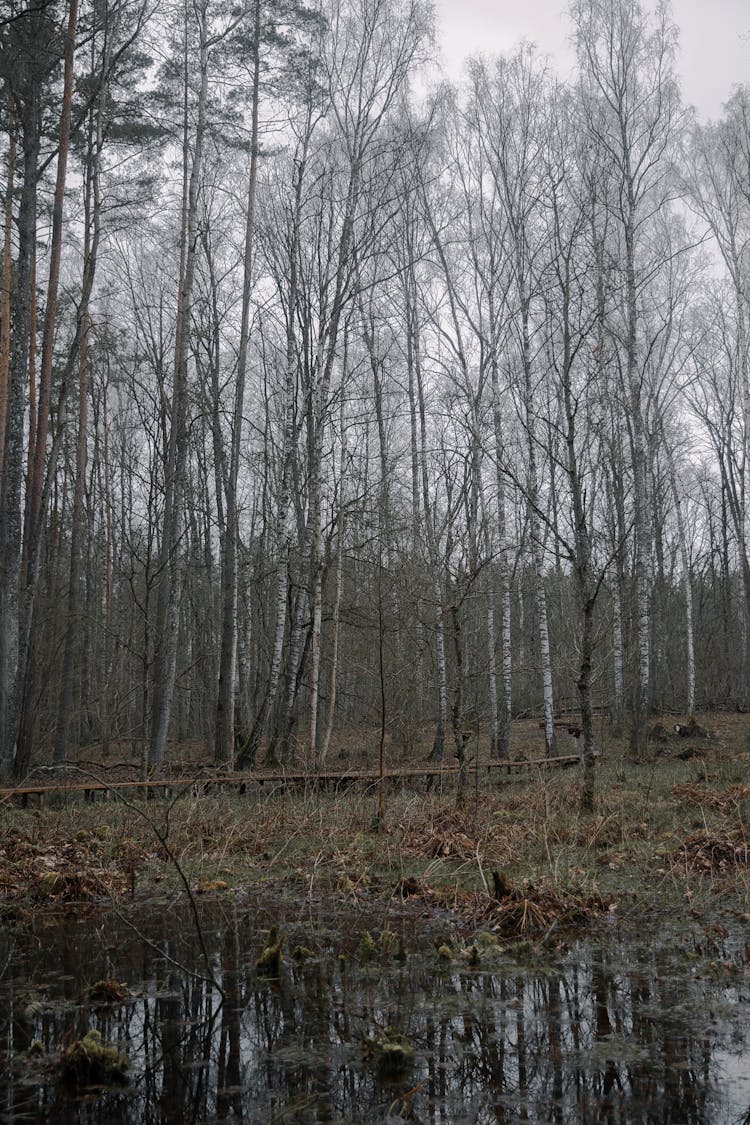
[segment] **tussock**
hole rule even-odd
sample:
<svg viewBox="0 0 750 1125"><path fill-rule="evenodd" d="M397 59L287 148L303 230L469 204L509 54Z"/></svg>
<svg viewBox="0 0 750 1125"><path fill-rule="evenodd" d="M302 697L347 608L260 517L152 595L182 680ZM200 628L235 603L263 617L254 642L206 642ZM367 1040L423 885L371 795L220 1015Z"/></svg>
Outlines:
<svg viewBox="0 0 750 1125"><path fill-rule="evenodd" d="M587 928L597 916L607 912L611 906L598 895L583 896L550 887L534 885L526 882L519 885L511 885L500 901L481 894L468 895L458 912L466 919L505 940L520 939L542 939L553 932L579 931Z"/></svg>
<svg viewBox="0 0 750 1125"><path fill-rule="evenodd" d="M750 846L746 841L728 833L711 833L703 832L691 836L684 840L673 857L673 861L676 866L697 873L723 874L732 872L739 868L750 865Z"/></svg>
<svg viewBox="0 0 750 1125"><path fill-rule="evenodd" d="M739 804L750 801L750 785L735 784L717 792L704 783L687 783L672 787L672 798L681 803L699 805L725 813L734 811Z"/></svg>

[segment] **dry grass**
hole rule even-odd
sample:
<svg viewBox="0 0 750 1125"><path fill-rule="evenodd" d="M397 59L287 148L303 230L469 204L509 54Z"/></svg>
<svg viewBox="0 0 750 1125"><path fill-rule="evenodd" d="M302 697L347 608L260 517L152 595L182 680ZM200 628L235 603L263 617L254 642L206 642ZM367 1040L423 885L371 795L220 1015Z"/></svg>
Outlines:
<svg viewBox="0 0 750 1125"><path fill-rule="evenodd" d="M685 804L692 804L726 813L734 812L744 803L750 802L750 785L736 784L719 790L715 790L705 783L686 783L672 787L672 796L677 802Z"/></svg>
<svg viewBox="0 0 750 1125"><path fill-rule="evenodd" d="M407 787L387 792L385 825L374 824L378 798L373 787L334 792L185 793L174 802L110 800L88 803L70 798L44 810L0 809L0 903L35 905L161 893L174 882L174 865L158 841L163 837L197 892L234 892L251 883L294 883L310 895L321 891L348 896L391 894L399 885L403 896L419 894L434 905L445 904L496 933L544 933L551 926L585 921L614 895L633 895L654 884L654 874L668 870L673 880L693 880L705 874L731 887L731 875L748 865L743 810L750 797L747 784L747 716L704 717L700 724L711 728L710 746L702 746L698 760L678 757L687 739L669 741L649 763L631 764L626 744L602 737L596 815L581 815L578 770L492 778L459 809L453 792L426 792ZM515 892L501 903L493 899L487 885L494 869L506 872ZM514 754L525 744L531 753L538 752L539 731L531 722L514 734ZM198 768L196 746L185 755ZM351 765L356 753L353 744L345 748Z"/></svg>
<svg viewBox="0 0 750 1125"><path fill-rule="evenodd" d="M750 844L738 833L731 835L725 833L703 832L689 837L683 841L673 856L673 864L687 873L719 875L732 875L738 868L750 866Z"/></svg>
<svg viewBox="0 0 750 1125"><path fill-rule="evenodd" d="M134 845L116 849L105 856L101 841L94 837L72 841L52 838L45 847L34 843L29 838L7 837L0 841L0 901L10 902L29 901L39 904L59 904L73 902L94 902L123 896L131 885L133 870L148 858L148 852Z"/></svg>

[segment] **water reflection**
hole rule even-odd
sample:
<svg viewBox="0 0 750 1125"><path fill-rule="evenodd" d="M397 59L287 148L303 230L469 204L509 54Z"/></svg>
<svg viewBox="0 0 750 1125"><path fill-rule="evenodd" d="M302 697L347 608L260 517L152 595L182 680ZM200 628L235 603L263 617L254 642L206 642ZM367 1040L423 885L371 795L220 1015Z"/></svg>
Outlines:
<svg viewBox="0 0 750 1125"><path fill-rule="evenodd" d="M37 922L23 937L0 932L0 965L9 961L2 983L0 1121L113 1122L380 1122L397 1119L439 1123L679 1123L737 1122L750 1105L750 1083L743 1066L749 1010L743 963L729 937L716 939L710 949L664 934L654 948L615 929L552 963L523 966L508 959L484 959L478 970L458 961L442 971L415 915L398 919L408 956L399 960L392 950L362 964L355 955L357 930L367 919L345 926L346 941L317 925L285 924L288 949L301 940L316 947L316 957L298 964L288 957L279 981L259 980L254 966L269 919L267 904L206 910L204 932L213 971L226 997L197 975L203 968L187 915L168 909L137 919L141 937L116 918L74 916ZM75 1099L50 1079L43 1060L24 1054L37 1039L47 1052L58 1052L93 1026L132 1059L129 1087ZM368 1060L367 1041L375 1031L390 1026L406 1035L416 1052L415 1070L400 1085L379 1083ZM81 1003L86 988L101 977L126 981L132 993L123 1006Z"/></svg>

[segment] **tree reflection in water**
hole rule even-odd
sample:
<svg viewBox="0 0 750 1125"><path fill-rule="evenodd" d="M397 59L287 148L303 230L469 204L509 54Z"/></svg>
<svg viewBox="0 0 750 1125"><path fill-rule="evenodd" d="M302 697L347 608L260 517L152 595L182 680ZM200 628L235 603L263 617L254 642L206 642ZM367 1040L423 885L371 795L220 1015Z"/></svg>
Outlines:
<svg viewBox="0 0 750 1125"><path fill-rule="evenodd" d="M407 957L401 962L390 953L361 964L354 955L356 936L351 926L345 939L319 929L316 957L298 964L288 958L278 981L258 978L255 963L269 919L267 906L251 910L234 905L206 912L206 939L225 997L187 969L201 966L187 920L173 910L137 920L152 946L116 920L91 917L39 922L24 937L0 935L9 949L10 963L2 983L2 1059L0 1121L113 1122L382 1122L390 1109L405 1119L428 1122L678 1123L717 1123L737 1120L747 1108L748 1081L721 1071L745 1047L748 1011L741 959L728 938L707 953L682 938L650 948L641 940L612 932L582 943L552 962L525 967L505 958L473 970L462 962L442 971L415 918L401 918ZM133 1060L129 1087L76 1100L50 1080L42 1065L23 1054L35 1039L53 1054L94 1026ZM389 1026L404 1034L416 1050L416 1068L399 1086L378 1083L363 1049L369 1035ZM81 994L94 980L113 977L128 983L131 999L121 1007L81 1003ZM305 935L286 922L288 946Z"/></svg>

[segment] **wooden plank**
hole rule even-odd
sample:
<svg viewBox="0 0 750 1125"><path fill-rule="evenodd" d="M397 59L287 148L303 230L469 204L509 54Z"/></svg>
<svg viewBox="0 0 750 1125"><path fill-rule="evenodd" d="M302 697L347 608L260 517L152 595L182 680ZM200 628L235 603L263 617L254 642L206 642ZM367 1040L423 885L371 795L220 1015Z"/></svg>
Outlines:
<svg viewBox="0 0 750 1125"><path fill-rule="evenodd" d="M295 783L317 784L357 781L377 782L380 778L379 770L363 768L336 771L328 770L315 773L303 770L258 770L241 773L206 775L191 778L181 777L166 777L143 780L121 780L109 782L93 779L77 782L65 782L0 788L0 801L6 801L16 797L52 794L66 794L131 790L209 789L213 787L238 787L269 782L278 784ZM545 768L578 764L582 758L577 753L546 758L482 761L478 763L479 771ZM432 777L456 777L460 769L456 762L439 766L429 765L386 768L383 775L386 780ZM469 772L471 777L477 773L477 763L471 762Z"/></svg>

